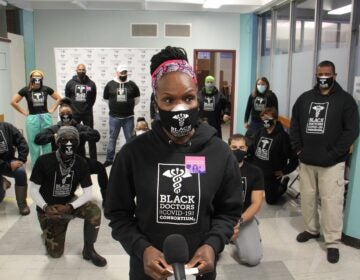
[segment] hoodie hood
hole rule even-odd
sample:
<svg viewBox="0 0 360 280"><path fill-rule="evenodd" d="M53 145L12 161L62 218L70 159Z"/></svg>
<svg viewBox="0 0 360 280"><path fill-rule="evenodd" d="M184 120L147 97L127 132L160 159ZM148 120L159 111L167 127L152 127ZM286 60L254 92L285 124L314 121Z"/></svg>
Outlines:
<svg viewBox="0 0 360 280"><path fill-rule="evenodd" d="M154 133L157 143L162 143L167 150L176 150L179 152L189 153L198 151L202 149L213 137L217 137L216 134L216 129L205 123L199 121L195 128L195 132L188 143L180 145L173 142L168 136L165 132L162 126L160 121L153 121L152 128L152 132Z"/></svg>
<svg viewBox="0 0 360 280"><path fill-rule="evenodd" d="M74 75L72 78L72 80L76 82L77 83L81 82L84 83L88 82L90 80L88 76L86 74L85 77L84 81L80 81L77 75Z"/></svg>

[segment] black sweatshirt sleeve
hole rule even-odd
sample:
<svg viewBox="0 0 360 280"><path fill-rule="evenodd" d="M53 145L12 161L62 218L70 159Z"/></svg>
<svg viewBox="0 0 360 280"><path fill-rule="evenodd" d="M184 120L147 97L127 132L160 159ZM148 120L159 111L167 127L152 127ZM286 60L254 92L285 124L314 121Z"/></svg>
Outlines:
<svg viewBox="0 0 360 280"><path fill-rule="evenodd" d="M210 230L206 235L207 237L204 243L210 245L214 250L216 254L220 253L224 248L225 244L227 244L233 233L233 228L241 215L243 206L242 185L240 170L237 163L232 155L229 155L226 163L226 167L221 186L215 195L213 203L214 211L212 218L212 226Z"/></svg>
<svg viewBox="0 0 360 280"><path fill-rule="evenodd" d="M119 241L125 250L130 255L136 255L141 260L146 247L151 246L151 244L146 237L138 230L136 217L134 216L136 207L135 202L135 188L129 164L128 163L131 156L127 151L125 145L117 155L114 162L111 170L107 192L106 204L104 213L106 218L110 220L109 226L112 228L112 235L114 239Z"/></svg>
<svg viewBox="0 0 360 280"><path fill-rule="evenodd" d="M221 107L223 114L225 114L230 115L231 111L231 105L230 103L225 96L221 93L220 92L220 97Z"/></svg>
<svg viewBox="0 0 360 280"><path fill-rule="evenodd" d="M103 95L103 99L105 100L109 100L109 83L111 82L108 82L105 87L104 90Z"/></svg>
<svg viewBox="0 0 360 280"><path fill-rule="evenodd" d="M91 107L95 104L97 95L97 90L96 85L93 81L91 85L91 89L92 95L90 97L89 103Z"/></svg>
<svg viewBox="0 0 360 280"><path fill-rule="evenodd" d="M68 81L65 87L65 97L71 98L71 89L72 81L70 81L72 80Z"/></svg>
<svg viewBox="0 0 360 280"><path fill-rule="evenodd" d="M100 133L96 130L90 127L85 125L77 124L76 127L77 131L78 129L80 140L80 142L83 143L87 141L98 142L100 139Z"/></svg>
<svg viewBox="0 0 360 280"><path fill-rule="evenodd" d="M12 125L10 125L12 135L13 139L13 143L16 148L17 148L18 154L18 159L23 162L25 163L27 161L27 157L29 153L29 148L27 143L25 139L18 129Z"/></svg>
<svg viewBox="0 0 360 280"><path fill-rule="evenodd" d="M357 106L354 99L350 96L349 100L345 106L342 116L343 130L338 139L336 144L330 152L331 156L336 160L339 156L340 157L349 152L349 149L359 135L359 114Z"/></svg>
<svg viewBox="0 0 360 280"><path fill-rule="evenodd" d="M286 156L286 164L282 170L284 174L288 174L294 171L298 165L298 159L295 152L291 149L291 146L289 136L285 133L284 135L283 152Z"/></svg>
<svg viewBox="0 0 360 280"><path fill-rule="evenodd" d="M290 128L290 140L292 149L294 150L296 154L300 154L298 153L301 152L302 149L301 138L300 134L301 136L299 117L298 110L297 106L298 102L297 100L293 106Z"/></svg>
<svg viewBox="0 0 360 280"><path fill-rule="evenodd" d="M56 132L57 132L59 127L57 125L47 128L44 129L36 135L34 142L38 145L44 145L50 143L55 143L55 139L54 136Z"/></svg>
<svg viewBox="0 0 360 280"><path fill-rule="evenodd" d="M245 113L244 122L247 123L249 121L250 115L252 108L252 96L250 95L248 99L248 100Z"/></svg>

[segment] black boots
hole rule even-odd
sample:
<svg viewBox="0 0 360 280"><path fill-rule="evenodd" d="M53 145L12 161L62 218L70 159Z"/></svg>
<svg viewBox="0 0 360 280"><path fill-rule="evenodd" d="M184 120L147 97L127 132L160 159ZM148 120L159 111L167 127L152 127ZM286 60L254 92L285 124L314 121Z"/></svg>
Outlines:
<svg viewBox="0 0 360 280"><path fill-rule="evenodd" d="M15 193L18 206L19 210L19 213L22 215L26 215L30 214L30 210L27 204L26 198L27 196L27 186L15 186Z"/></svg>
<svg viewBox="0 0 360 280"><path fill-rule="evenodd" d="M94 248L94 244L96 241L99 229L94 226L87 221L84 221L84 246L82 254L83 254L83 258L86 260L91 260L91 261L95 266L102 267L106 265L107 263L106 259L101 256L96 252Z"/></svg>

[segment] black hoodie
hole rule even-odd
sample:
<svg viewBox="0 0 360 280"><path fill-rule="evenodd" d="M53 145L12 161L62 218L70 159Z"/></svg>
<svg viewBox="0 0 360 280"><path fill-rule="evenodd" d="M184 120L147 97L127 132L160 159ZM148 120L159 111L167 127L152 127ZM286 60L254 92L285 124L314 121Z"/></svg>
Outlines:
<svg viewBox="0 0 360 280"><path fill-rule="evenodd" d="M72 79L67 82L65 89L65 96L72 100L72 105L74 109L74 114L93 114L93 106L96 100L97 89L95 84L87 75L82 82L77 75L74 75Z"/></svg>
<svg viewBox="0 0 360 280"><path fill-rule="evenodd" d="M200 118L204 119L205 117L209 124L215 128L219 131L221 131L221 120L222 114L226 114L230 115L230 104L223 94L215 87L214 87L210 95L206 93L206 88L204 87L198 94L199 98Z"/></svg>
<svg viewBox="0 0 360 280"><path fill-rule="evenodd" d="M293 107L290 133L291 143L293 148L299 155L300 161L306 164L325 167L332 166L340 162L345 161L348 155L350 146L354 143L359 133L359 115L357 106L353 97L342 89L336 80L333 87L328 95L322 95L317 87L304 93L298 98Z"/></svg>
<svg viewBox="0 0 360 280"><path fill-rule="evenodd" d="M245 115L244 122L249 122L250 115L251 115L251 119L252 121L261 122L260 114L265 108L270 107L274 107L278 110L278 101L276 95L271 91L267 91L263 94L259 93L255 96L252 95L254 94L250 94L247 104Z"/></svg>
<svg viewBox="0 0 360 280"><path fill-rule="evenodd" d="M233 232L233 228L241 214L242 206L242 192L240 172L235 157L225 142L215 136L216 131L208 125L203 123L198 126L194 135L189 143L184 145L175 145L164 132L159 121L154 121L152 130L135 138L123 146L117 155L111 170L105 210L105 216L109 219L113 238L121 243L128 254L137 256L141 260L145 248L151 245L162 251L163 241L169 235L175 233L182 234L188 242L190 257L202 244L208 244L213 247L216 254L222 251ZM197 160L205 160L206 168L205 173L191 173L184 170L189 167L184 160L186 156L196 157Z"/></svg>
<svg viewBox="0 0 360 280"><path fill-rule="evenodd" d="M11 171L10 162L15 159L16 159L15 154L15 147L17 148L18 154L17 159L25 163L26 162L29 151L28 145L25 139L22 135L18 129L11 124L6 122L0 122L0 172L7 172Z"/></svg>
<svg viewBox="0 0 360 280"><path fill-rule="evenodd" d="M251 148L250 154L252 155L252 163L262 169L265 179L272 179L275 177L274 172L277 171L281 171L285 174L288 174L295 170L298 164L298 160L295 153L291 148L289 136L284 130L280 122L277 121L274 130L269 134L265 128L260 129L255 136L254 144Z"/></svg>
<svg viewBox="0 0 360 280"><path fill-rule="evenodd" d="M75 120L71 120L71 126L75 127L79 133L79 137L80 141L79 145L76 150L76 153L82 157L86 157L85 147L85 143L88 141L98 142L100 139L100 135L98 131L88 126L77 123ZM55 141L55 135L63 124L60 120L57 124L52 126L48 128L43 129L41 132L36 135L34 142L38 145L43 145L51 143L54 152L57 148Z"/></svg>

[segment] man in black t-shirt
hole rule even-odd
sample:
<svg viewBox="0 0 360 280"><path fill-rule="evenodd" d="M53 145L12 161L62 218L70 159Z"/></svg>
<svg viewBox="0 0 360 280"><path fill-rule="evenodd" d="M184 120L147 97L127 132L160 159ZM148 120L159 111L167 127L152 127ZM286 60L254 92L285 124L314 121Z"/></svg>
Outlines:
<svg viewBox="0 0 360 280"><path fill-rule="evenodd" d="M98 233L101 221L101 210L97 205L90 201L92 197L92 184L89 169L85 160L74 153L79 141L79 135L77 130L71 126L64 126L59 129L56 137L57 151L49 154L42 155L35 164L30 178L31 184L31 195L37 206L38 217L43 234L46 248L48 253L51 257L58 258L63 255L64 249L65 237L68 223L72 218L76 217L84 219L84 246L82 254L84 259L92 261L94 265L102 267L107 264L106 259L101 256L95 251L94 246ZM77 198L74 194L79 184L80 184L84 193Z"/></svg>
<svg viewBox="0 0 360 280"><path fill-rule="evenodd" d="M242 177L244 204L243 211L238 223L234 229L234 233L232 240L235 244L237 248L237 253L241 262L251 266L259 264L262 257L262 250L261 239L258 224L259 223L255 216L255 214L259 212L262 204L264 193L264 179L261 169L244 161L248 148L245 136L239 134L235 134L229 138L228 143L238 161Z"/></svg>
<svg viewBox="0 0 360 280"><path fill-rule="evenodd" d="M103 99L109 102L109 140L107 150L106 160L104 163L105 167L109 166L113 163L116 147L116 143L121 129L122 127L127 142L131 139L134 126L134 107L139 103L140 97L140 92L138 86L132 81L128 79L128 70L126 65L119 65L117 68L117 73L115 78L108 82L104 89Z"/></svg>

